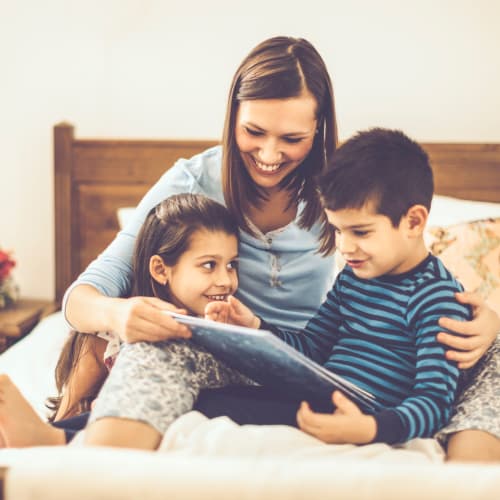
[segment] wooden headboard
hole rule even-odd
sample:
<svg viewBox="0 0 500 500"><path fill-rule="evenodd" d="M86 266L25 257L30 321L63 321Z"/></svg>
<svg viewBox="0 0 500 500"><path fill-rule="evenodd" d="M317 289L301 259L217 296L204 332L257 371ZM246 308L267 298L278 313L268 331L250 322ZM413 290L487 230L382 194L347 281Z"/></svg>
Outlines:
<svg viewBox="0 0 500 500"><path fill-rule="evenodd" d="M56 301L60 302L66 289L78 275L112 240L118 229L117 208L135 206L146 192L177 159L190 157L217 143L209 140L131 140L81 139L75 138L73 125L62 123L54 126L55 231L56 277Z"/></svg>
<svg viewBox="0 0 500 500"><path fill-rule="evenodd" d="M107 246L118 230L117 208L135 206L153 183L179 158L188 158L218 142L214 140L129 140L85 139L75 138L73 125L63 123L54 126L55 210L56 289L56 300L60 302L65 290L84 268ZM467 199L500 202L500 144L462 144L429 143L423 145L429 154L433 167L437 193Z"/></svg>

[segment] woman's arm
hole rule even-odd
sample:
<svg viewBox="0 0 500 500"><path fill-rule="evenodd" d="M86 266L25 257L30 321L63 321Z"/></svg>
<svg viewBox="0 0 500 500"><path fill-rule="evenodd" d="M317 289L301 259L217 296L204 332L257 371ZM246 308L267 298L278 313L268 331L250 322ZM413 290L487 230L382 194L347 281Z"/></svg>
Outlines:
<svg viewBox="0 0 500 500"><path fill-rule="evenodd" d="M63 301L63 310L68 321L75 330L83 332L111 331L117 333L122 340L130 342L143 340L152 341L164 339L170 336L179 336L186 337L188 330L170 317L161 313L160 309L177 310L172 306L158 299L141 297L122 299L130 293L132 282L132 262L136 238L149 211L160 202L171 195L184 192L202 192L213 197L213 193L207 192L206 185L218 184L210 177L209 172L220 172L220 150L215 148L187 160L180 160L162 176L158 182L151 188L138 205L126 227L118 233L113 242L87 268L67 292ZM203 181L205 175L209 181Z"/></svg>
<svg viewBox="0 0 500 500"><path fill-rule="evenodd" d="M488 349L494 341L500 331L500 311L493 310L479 295L474 293L463 292L456 294L456 298L460 303L470 305L473 313L473 319L469 321L460 321L448 318L441 318L439 322L440 326L460 335L460 337L449 333L441 332L437 335L437 340L452 349L446 352L446 358L457 362L460 369L466 369L475 365Z"/></svg>
<svg viewBox="0 0 500 500"><path fill-rule="evenodd" d="M186 326L176 322L172 317L161 312L166 309L183 314L187 311L177 309L172 305L157 298L151 297L114 298L105 296L90 285L83 284L75 287L70 291L66 301L66 315L68 322L80 331L89 333L101 331L111 331L117 333L123 341L129 342L144 341L157 341L175 337L189 338L192 334Z"/></svg>

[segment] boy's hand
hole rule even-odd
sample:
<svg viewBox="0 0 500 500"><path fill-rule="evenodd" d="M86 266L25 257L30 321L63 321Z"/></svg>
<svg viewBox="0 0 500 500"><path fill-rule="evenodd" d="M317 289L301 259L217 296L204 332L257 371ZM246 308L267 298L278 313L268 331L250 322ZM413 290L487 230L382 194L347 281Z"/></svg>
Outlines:
<svg viewBox="0 0 500 500"><path fill-rule="evenodd" d="M215 321L253 328L259 328L260 324L260 319L245 305L233 296L229 296L227 302L219 301L210 302L205 308L205 319L209 319Z"/></svg>
<svg viewBox="0 0 500 500"><path fill-rule="evenodd" d="M332 400L336 408L333 414L315 413L310 407L308 403L303 401L297 413L297 421L301 430L312 435L326 443L335 444L364 444L372 442L376 436L377 428L375 419L369 415L363 414L356 404L350 400L339 391L335 391L332 395Z"/></svg>

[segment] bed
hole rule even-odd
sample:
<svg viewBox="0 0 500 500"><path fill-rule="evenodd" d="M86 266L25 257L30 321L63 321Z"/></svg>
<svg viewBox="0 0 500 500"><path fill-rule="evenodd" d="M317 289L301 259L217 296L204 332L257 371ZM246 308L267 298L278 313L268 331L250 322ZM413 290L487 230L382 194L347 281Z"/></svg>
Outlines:
<svg viewBox="0 0 500 500"><path fill-rule="evenodd" d="M226 418L209 420L194 411L181 418L169 429L158 452L82 448L77 441L71 446L2 450L0 454L1 485L0 496L9 500L87 498L117 499L158 498L194 499L272 498L276 499L375 498L386 499L415 498L496 499L500 490L500 465L444 464L442 451L435 441L418 439L398 447L376 444L363 447L326 445L294 429L283 426L268 427L238 426ZM118 214L126 217L125 207L133 207L157 178L180 157L189 157L216 143L212 140L116 140L76 138L73 125L63 123L54 126L56 300L60 302L65 290L78 274L111 240L119 227ZM452 144L431 143L423 145L429 154L433 165L437 193L427 236L429 246L447 259L468 288L477 289L500 308L500 144ZM44 416L44 397L54 394L53 369L68 329L59 311L44 319L32 333L0 356L0 372L10 376L39 413ZM477 238L497 242L485 250L488 259L471 263L463 246L477 245Z"/></svg>

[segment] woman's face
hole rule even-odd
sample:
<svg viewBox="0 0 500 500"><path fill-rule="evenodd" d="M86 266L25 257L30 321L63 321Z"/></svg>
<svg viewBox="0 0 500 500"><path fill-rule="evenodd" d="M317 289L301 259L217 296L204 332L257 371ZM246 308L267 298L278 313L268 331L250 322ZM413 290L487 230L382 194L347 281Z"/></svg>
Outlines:
<svg viewBox="0 0 500 500"><path fill-rule="evenodd" d="M299 166L309 153L312 147L317 126L316 113L317 104L315 98L307 92L298 97L283 99L246 100L240 103L236 118L235 137L244 164L251 178L259 187L272 191L285 177Z"/></svg>

